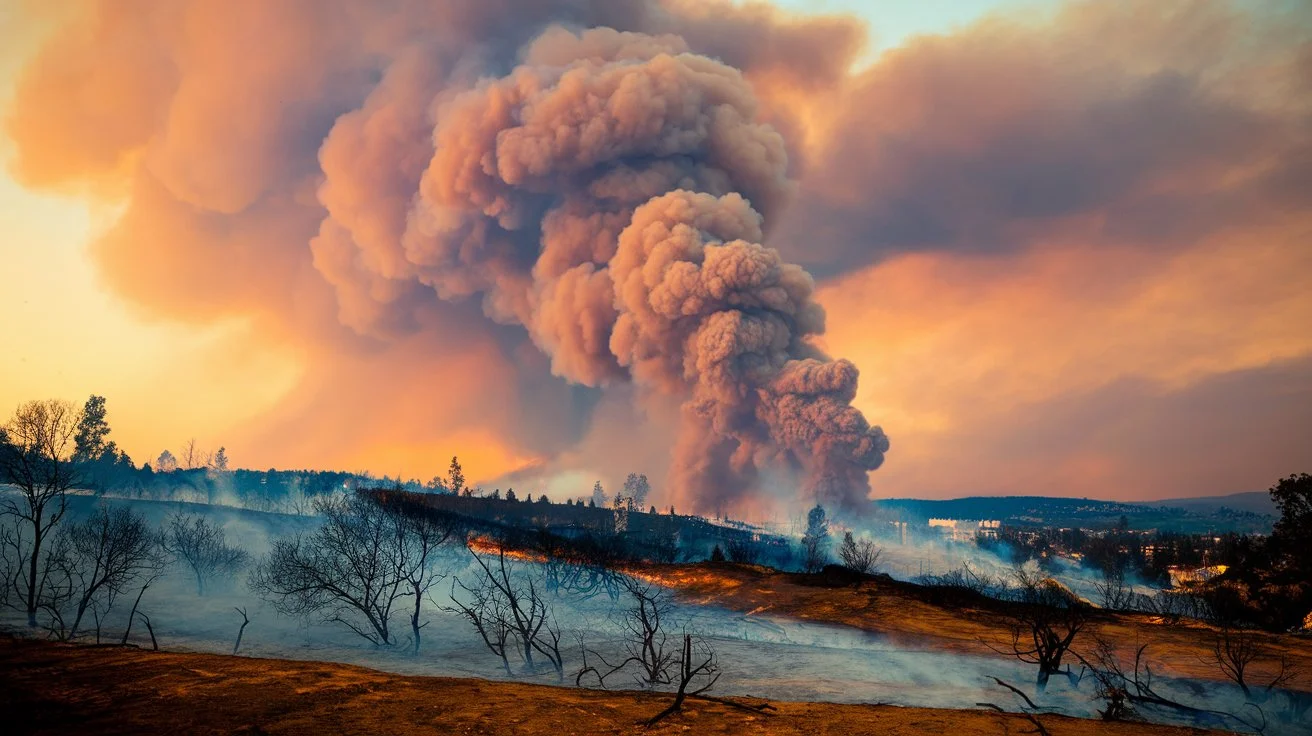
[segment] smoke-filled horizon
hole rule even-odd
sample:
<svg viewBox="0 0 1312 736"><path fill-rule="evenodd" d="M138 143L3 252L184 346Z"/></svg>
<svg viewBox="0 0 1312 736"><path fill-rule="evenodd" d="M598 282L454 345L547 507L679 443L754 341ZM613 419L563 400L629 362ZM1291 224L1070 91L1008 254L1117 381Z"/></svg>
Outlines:
<svg viewBox="0 0 1312 736"><path fill-rule="evenodd" d="M691 511L756 511L811 502L858 510L869 496L1052 493L1144 498L1254 490L1305 464L1312 413L1308 278L1309 91L1307 18L1220 1L1070 3L1032 20L1000 14L940 35L914 38L861 64L869 29L855 17L792 15L761 4L562 0L115 4L89 0L27 13L54 29L22 67L6 118L12 176L30 189L86 191L123 209L90 247L104 284L146 318L234 328L232 357L215 350L191 385L263 398L210 444L225 444L240 464L347 468L428 478L460 454L474 480L604 478L611 489L630 471L651 475L655 501ZM294 372L265 371L261 350L291 356ZM110 393L112 413L131 403Z"/></svg>

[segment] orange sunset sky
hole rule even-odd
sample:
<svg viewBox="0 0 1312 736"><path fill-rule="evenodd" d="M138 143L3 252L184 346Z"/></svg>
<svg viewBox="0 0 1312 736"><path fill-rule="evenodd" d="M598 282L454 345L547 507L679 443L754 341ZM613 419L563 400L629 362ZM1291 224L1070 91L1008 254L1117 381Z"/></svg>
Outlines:
<svg viewBox="0 0 1312 736"><path fill-rule="evenodd" d="M362 255L369 281L328 257L326 211L380 242L391 237L379 212L404 205L419 187L394 188L395 172L417 162L392 148L432 144L431 127L407 128L406 109L434 110L448 90L506 72L494 63L554 21L674 34L691 50L742 71L761 121L779 132L788 153L789 199L767 212L765 243L813 273L827 326L817 345L861 369L855 405L892 443L871 481L873 497L1038 494L1144 500L1264 489L1284 474L1312 470L1312 14L1304 3L1204 0L927 4L896 2L767 5L720 2L619 3L590 16L552 14L567 2L393 3L180 0L176 2L13 2L0 9L0 325L0 411L27 399L107 397L113 439L139 463L194 437L245 467L311 467L429 478L458 453L471 478L497 484L507 475L573 496L635 470L665 481L673 422L619 381L592 388L563 378L515 320L494 318L475 296L439 300L432 289ZM427 89L433 102L386 96L390 84ZM477 72L463 45L480 38ZM351 130L365 142L339 146Z"/></svg>

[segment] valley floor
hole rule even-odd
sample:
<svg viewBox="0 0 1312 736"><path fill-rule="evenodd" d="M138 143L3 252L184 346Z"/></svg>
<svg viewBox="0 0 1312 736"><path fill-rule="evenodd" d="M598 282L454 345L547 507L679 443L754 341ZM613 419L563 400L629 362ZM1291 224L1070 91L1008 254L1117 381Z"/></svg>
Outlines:
<svg viewBox="0 0 1312 736"><path fill-rule="evenodd" d="M623 691L611 692L482 680L396 675L350 665L47 643L4 636L0 638L0 721L8 734L94 733L99 734L173 733L322 734L603 734L646 733L847 735L852 734L1023 734L1034 729L1022 716L979 710L950 710L885 706L776 702L771 714L754 714L713 702L689 701L685 710L646 730L640 724L669 704L669 695ZM1193 729L1097 721L1044 714L1042 724L1054 736L1091 736L1098 734L1183 735L1209 733Z"/></svg>

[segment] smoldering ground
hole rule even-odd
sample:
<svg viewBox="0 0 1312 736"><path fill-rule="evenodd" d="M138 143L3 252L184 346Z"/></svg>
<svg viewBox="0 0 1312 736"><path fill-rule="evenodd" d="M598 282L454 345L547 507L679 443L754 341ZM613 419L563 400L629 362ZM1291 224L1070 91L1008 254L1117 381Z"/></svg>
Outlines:
<svg viewBox="0 0 1312 736"><path fill-rule="evenodd" d="M711 606L677 603L670 618L671 631L697 633L715 650L723 673L714 692L774 699L885 703L931 707L961 708L988 701L1016 710L1021 706L993 682L994 676L1021 687L1049 712L1096 718L1102 705L1089 678L1079 683L1055 676L1044 693L1034 692L1034 667L1009 657L969 654L936 648L932 642L909 646L858 629L808 622L767 613L745 614ZM509 675L464 618L449 610L453 580L474 581L479 570L463 545L444 549L436 567L448 577L432 590L425 603L423 644L416 655L400 633L394 646L373 646L341 625L315 616L285 616L247 589L242 578L215 585L201 597L186 573L176 568L146 592L140 606L149 616L161 648L230 654L242 618L235 609L242 608L250 619L241 639L241 655L346 662L399 673L511 679L570 685L582 659L580 645L597 655L618 661L624 642L621 618L628 602L622 594L614 598L599 590L587 596L563 591L547 597L553 619L562 627L565 677L541 662L532 671L513 659ZM126 504L155 524L178 512L197 513L223 527L230 541L257 556L266 553L275 539L314 531L318 518L197 504L77 497L69 522L86 515L99 503ZM1217 682L1159 676L1153 683L1159 693L1184 702L1204 702L1213 709L1243 713L1245 700L1237 687ZM542 578L541 563L516 558L510 563L515 577ZM104 623L104 636L117 637L126 621L126 606L121 604ZM1197 723L1185 714L1158 713L1144 714L1161 722ZM20 618L6 615L6 628L21 635L28 633ZM1269 733L1291 728L1273 711ZM610 687L637 687L639 683L619 678L608 681ZM147 646L146 634L138 623L132 641ZM935 557L940 564L958 564L960 557Z"/></svg>

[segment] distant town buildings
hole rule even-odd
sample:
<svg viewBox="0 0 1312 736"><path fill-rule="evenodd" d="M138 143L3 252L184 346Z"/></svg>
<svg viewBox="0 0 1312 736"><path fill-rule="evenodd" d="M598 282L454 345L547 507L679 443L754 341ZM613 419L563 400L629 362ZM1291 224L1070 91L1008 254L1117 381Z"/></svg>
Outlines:
<svg viewBox="0 0 1312 736"><path fill-rule="evenodd" d="M942 519L930 518L929 527L946 538L960 542L972 542L979 537L996 538L1001 525L999 520L972 520Z"/></svg>
<svg viewBox="0 0 1312 736"><path fill-rule="evenodd" d="M1228 565L1210 565L1196 568L1174 566L1168 569L1172 588L1177 589L1188 588L1198 584L1206 582L1216 576L1223 574L1228 569Z"/></svg>

